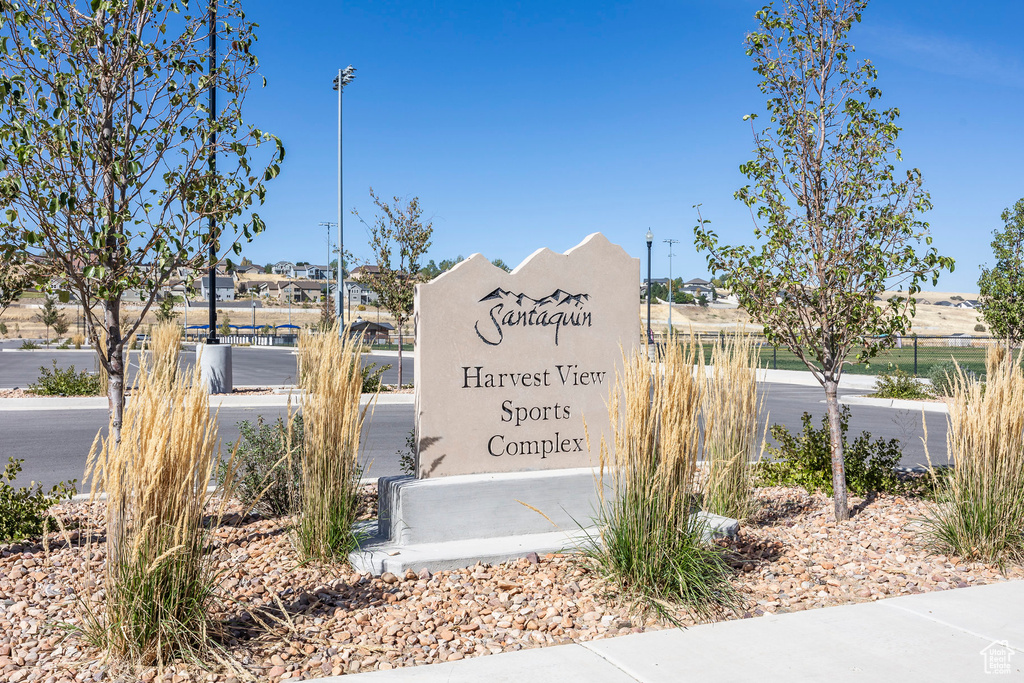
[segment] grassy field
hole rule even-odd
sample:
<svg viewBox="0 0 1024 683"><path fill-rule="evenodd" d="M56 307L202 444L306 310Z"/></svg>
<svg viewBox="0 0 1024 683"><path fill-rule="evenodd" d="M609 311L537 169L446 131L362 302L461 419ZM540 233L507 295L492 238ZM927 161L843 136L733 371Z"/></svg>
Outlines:
<svg viewBox="0 0 1024 683"><path fill-rule="evenodd" d="M874 375L887 370L889 366L896 366L905 372L923 377L927 376L931 367L953 359L965 369L980 374L985 371L985 347L943 347L918 345L915 371L915 353L912 340L907 340L902 349L887 349L866 364L855 363L847 366L845 373ZM763 346L760 350L760 366L772 369L795 370L805 370L806 366L788 349Z"/></svg>

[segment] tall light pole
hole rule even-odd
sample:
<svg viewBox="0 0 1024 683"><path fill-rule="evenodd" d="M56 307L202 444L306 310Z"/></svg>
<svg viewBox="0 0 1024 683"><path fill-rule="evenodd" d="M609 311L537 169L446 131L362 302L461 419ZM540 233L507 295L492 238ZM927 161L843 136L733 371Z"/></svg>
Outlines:
<svg viewBox="0 0 1024 683"><path fill-rule="evenodd" d="M673 245L679 242L679 240L671 239L662 240L669 245L669 251L668 255L669 259L669 298L668 303L669 309L668 320L669 336L671 337L674 333L674 328L672 324L672 309L673 305L672 288L672 258L674 255L672 251Z"/></svg>
<svg viewBox="0 0 1024 683"><path fill-rule="evenodd" d="M651 324L651 264L653 233L649 228L646 234L646 241L648 254L646 294L647 302L647 342L651 343L653 339Z"/></svg>
<svg viewBox="0 0 1024 683"><path fill-rule="evenodd" d="M216 80L214 76L217 63L217 49L216 32L217 10L216 0L211 0L209 4L210 9L209 30L209 72L211 76L208 94L209 106L208 116L210 124L209 151L209 158L208 163L211 176L216 174L216 136L215 127L217 115L216 104ZM217 344L218 340L216 332L216 286L215 282L217 257L216 252L216 241L214 237L216 225L216 219L211 215L209 222L210 235L209 252L209 282L208 295L209 317L209 328L206 344Z"/></svg>
<svg viewBox="0 0 1024 683"><path fill-rule="evenodd" d="M354 78L355 68L350 65L344 69L340 69L334 81L334 88L338 93L338 137L337 141L338 153L337 157L338 173L337 222L339 229L339 284L336 291L335 303L337 316L340 322L339 335L344 335L344 311L342 305L342 291L344 287L344 261L343 218L342 208L343 198L342 173L342 97L344 86L349 84Z"/></svg>
<svg viewBox="0 0 1024 683"><path fill-rule="evenodd" d="M331 273L332 271L330 263L331 246L330 237L330 230L332 226L338 226L338 223L326 221L318 223L319 225L327 228L327 286L327 296L330 297L330 291Z"/></svg>

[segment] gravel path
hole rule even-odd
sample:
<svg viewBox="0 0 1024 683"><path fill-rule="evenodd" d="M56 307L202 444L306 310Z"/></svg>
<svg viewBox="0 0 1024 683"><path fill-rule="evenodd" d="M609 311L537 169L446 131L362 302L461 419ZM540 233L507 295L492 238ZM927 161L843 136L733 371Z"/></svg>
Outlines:
<svg viewBox="0 0 1024 683"><path fill-rule="evenodd" d="M152 668L133 673L114 669L69 626L81 624L81 600L89 600L103 568L103 552L88 553L84 542L91 533L100 533L101 504L73 503L54 508L69 529L67 535L51 534L44 544L31 543L0 546L0 681L101 681L105 679L181 682L299 679L430 663L670 627L649 616L635 614L617 600L613 591L572 556L548 555L495 566L479 565L465 570L374 577L350 573L343 567L299 565L282 520L252 518L218 528L216 558L222 574L223 611L217 615L225 627L224 659L230 663L205 672L177 666L159 675ZM760 489L761 510L731 546L737 586L748 600L744 612L722 618L748 618L771 612L786 612L1024 578L1021 566L1010 566L1004 576L997 568L926 553L914 521L925 505L918 499L883 496L867 502L854 498L858 511L852 522L832 523L830 499L798 489ZM695 623L683 613L682 623Z"/></svg>

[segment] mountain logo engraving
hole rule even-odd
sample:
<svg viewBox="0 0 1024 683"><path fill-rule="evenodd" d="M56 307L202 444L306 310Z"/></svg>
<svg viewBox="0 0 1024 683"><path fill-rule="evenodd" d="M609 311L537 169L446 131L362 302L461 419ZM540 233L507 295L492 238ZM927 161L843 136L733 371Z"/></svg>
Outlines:
<svg viewBox="0 0 1024 683"><path fill-rule="evenodd" d="M525 294L497 288L480 299L480 303L489 303L487 318L475 322L474 328L479 338L488 345L497 346L503 341L507 330L516 328L537 327L552 328L554 344L558 345L562 329L569 327L592 327L592 313L584 309L591 295L585 293L571 294L558 288L548 296L536 299Z"/></svg>

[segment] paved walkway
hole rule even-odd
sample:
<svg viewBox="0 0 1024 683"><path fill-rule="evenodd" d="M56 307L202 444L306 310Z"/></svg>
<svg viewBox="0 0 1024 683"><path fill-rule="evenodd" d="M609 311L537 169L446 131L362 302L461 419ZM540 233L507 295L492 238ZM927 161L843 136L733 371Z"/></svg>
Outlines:
<svg viewBox="0 0 1024 683"><path fill-rule="evenodd" d="M914 595L867 603L703 625L683 630L670 630L466 659L456 662L320 679L327 682L413 681L447 683L549 681L560 683L673 683L689 681L741 682L856 681L889 681L914 682L1024 681L1024 580L977 587Z"/></svg>

